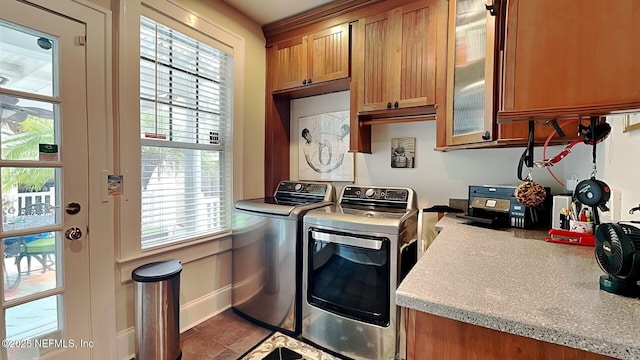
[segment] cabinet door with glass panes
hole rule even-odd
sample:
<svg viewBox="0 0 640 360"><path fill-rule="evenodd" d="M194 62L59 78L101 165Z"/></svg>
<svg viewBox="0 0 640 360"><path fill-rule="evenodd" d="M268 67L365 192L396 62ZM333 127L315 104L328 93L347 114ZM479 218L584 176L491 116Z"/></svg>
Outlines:
<svg viewBox="0 0 640 360"><path fill-rule="evenodd" d="M458 0L449 2L449 30L447 84L447 109L446 113L447 139L447 145L465 144L493 140L492 128L494 123L494 80L495 19L485 8L486 0Z"/></svg>

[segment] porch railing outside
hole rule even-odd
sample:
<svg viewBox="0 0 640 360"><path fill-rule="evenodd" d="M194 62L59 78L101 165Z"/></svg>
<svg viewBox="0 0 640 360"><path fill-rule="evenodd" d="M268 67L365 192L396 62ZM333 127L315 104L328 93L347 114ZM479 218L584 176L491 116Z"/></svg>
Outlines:
<svg viewBox="0 0 640 360"><path fill-rule="evenodd" d="M21 193L17 192L10 192L3 195L2 200L2 207L3 223L7 223L20 216L33 215L43 215L43 211L48 212L56 206L55 201L55 188L51 187L47 192L25 192Z"/></svg>

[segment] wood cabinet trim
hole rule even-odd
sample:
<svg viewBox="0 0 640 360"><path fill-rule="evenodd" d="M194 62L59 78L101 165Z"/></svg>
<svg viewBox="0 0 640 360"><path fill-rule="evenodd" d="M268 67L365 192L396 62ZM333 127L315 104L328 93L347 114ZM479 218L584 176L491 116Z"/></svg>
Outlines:
<svg viewBox="0 0 640 360"><path fill-rule="evenodd" d="M300 14L295 15L263 26L262 30L266 38L273 38L277 35L285 33L289 33L297 29L307 27L323 21L330 21L342 14L347 14L361 8L365 8L379 2L383 2L383 0L337 0L330 3L315 8Z"/></svg>
<svg viewBox="0 0 640 360"><path fill-rule="evenodd" d="M304 13L299 16L308 16L305 21L297 22L292 26L284 25L277 31L272 31L266 27L269 25L263 26L263 32L265 36L267 47L271 46L276 43L293 37L297 37L337 25L344 23L350 23L362 18L374 15L415 1L417 0L380 0L358 1L350 1L351 5L343 4L342 5L339 0L326 5L329 8L324 12L318 15ZM288 19L282 20L287 21Z"/></svg>
<svg viewBox="0 0 640 360"><path fill-rule="evenodd" d="M565 107L545 108L533 109L518 111L498 111L498 123L504 123L528 121L534 120L543 121L554 119L561 119L596 116L601 116L640 112L640 101L636 102L630 102L606 104L598 104L579 107Z"/></svg>
<svg viewBox="0 0 640 360"><path fill-rule="evenodd" d="M515 66L506 66L506 64L515 64L516 60L517 44L514 40L516 36L507 37L505 34L504 45L504 58L503 71L504 77L502 94L513 94L515 90L515 85L513 80L515 77ZM511 0L507 2L507 12L509 15L506 20L506 28L508 32L517 33L518 22L517 21L519 0ZM503 96L502 101L502 109L513 109L514 105L514 96Z"/></svg>
<svg viewBox="0 0 640 360"><path fill-rule="evenodd" d="M304 41L305 36L301 36L283 41L276 44L273 46L277 49L282 49L297 45L302 45Z"/></svg>
<svg viewBox="0 0 640 360"><path fill-rule="evenodd" d="M274 97L290 99L296 99L338 92L350 90L351 78L342 78L340 79L333 80L317 83L312 83L311 85L307 85L274 91L272 92L272 96Z"/></svg>

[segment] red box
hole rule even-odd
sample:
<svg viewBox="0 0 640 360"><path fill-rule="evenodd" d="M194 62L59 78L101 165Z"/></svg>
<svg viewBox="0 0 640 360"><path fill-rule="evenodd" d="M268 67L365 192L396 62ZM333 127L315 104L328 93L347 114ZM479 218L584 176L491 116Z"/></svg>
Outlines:
<svg viewBox="0 0 640 360"><path fill-rule="evenodd" d="M569 244L577 245L590 246L595 246L595 239L594 235L585 233L580 233L562 229L557 229L553 228L548 231L550 236L545 239L545 241L550 242Z"/></svg>

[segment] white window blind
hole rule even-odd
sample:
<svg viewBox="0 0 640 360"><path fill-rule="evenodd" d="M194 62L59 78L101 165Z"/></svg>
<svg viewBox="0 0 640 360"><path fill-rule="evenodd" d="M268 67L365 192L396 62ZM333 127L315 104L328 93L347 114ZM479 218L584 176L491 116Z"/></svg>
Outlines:
<svg viewBox="0 0 640 360"><path fill-rule="evenodd" d="M141 175L142 185L141 215L142 229L141 245L144 249L225 232L230 229L231 189L232 61L232 56L146 17L141 17L140 60L140 124L142 151Z"/></svg>

